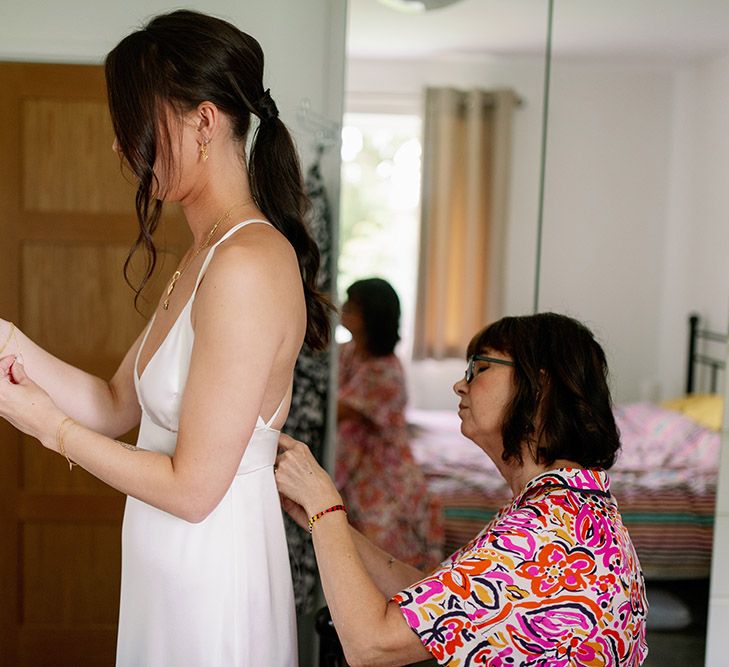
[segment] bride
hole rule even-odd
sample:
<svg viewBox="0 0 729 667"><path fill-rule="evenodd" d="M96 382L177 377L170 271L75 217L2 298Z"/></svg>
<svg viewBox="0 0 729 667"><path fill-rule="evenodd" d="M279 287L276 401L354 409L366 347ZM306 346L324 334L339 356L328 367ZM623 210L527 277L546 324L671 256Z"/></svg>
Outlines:
<svg viewBox="0 0 729 667"><path fill-rule="evenodd" d="M138 180L136 207L140 230L134 250L143 246L150 260L145 282L154 270L153 234L164 202L180 202L194 241L171 278L150 322L128 352L110 382L70 366L41 349L11 323L0 319L0 416L41 443L128 496L123 523L121 601L117 655L117 665L295 665L297 652L293 596L283 524L273 473L279 431L289 409L294 364L303 341L318 350L329 343L328 302L316 289L319 254L302 221L306 203L296 151L270 94L263 86L263 54L256 40L224 21L192 11L178 11L156 17L120 42L106 58L106 77L116 150ZM140 424L136 447L113 439ZM251 138L251 118L256 117L257 127Z"/></svg>

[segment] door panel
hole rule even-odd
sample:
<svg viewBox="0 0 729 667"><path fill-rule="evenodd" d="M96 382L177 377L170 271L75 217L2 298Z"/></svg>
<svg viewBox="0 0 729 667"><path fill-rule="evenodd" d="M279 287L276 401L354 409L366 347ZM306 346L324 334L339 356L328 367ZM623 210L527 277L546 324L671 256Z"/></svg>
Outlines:
<svg viewBox="0 0 729 667"><path fill-rule="evenodd" d="M23 203L26 211L62 212L115 213L128 214L131 210L135 188L132 184L120 178L119 162L110 152L111 144L104 143L114 134L105 101L76 101L45 99L24 99L21 105L21 119L23 130Z"/></svg>
<svg viewBox="0 0 729 667"><path fill-rule="evenodd" d="M122 174L118 157L112 152L113 132L106 105L103 72L101 67L13 63L0 63L0 282L0 315L14 322L35 341L64 360L109 379L147 319L133 308L133 293L122 277L122 265L137 231L133 206L135 185ZM77 467L70 471L64 458L43 449L37 442L14 431L3 420L0 431L0 665L110 665L114 661L120 572L120 528L124 497ZM189 235L175 211L163 219L158 237L167 241L157 273L139 307L148 314Z"/></svg>

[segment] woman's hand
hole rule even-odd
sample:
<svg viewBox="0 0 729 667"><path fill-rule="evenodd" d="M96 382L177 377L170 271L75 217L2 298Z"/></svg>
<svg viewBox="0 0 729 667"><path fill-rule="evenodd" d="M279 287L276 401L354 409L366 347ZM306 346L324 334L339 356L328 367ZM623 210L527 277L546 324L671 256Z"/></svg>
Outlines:
<svg viewBox="0 0 729 667"><path fill-rule="evenodd" d="M342 502L341 497L330 477L318 463L307 446L303 443L295 440L289 436L282 434L279 439L279 454L276 460L275 477L279 492L284 498L283 507L299 525L306 528L307 519L322 510Z"/></svg>
<svg viewBox="0 0 729 667"><path fill-rule="evenodd" d="M38 439L47 447L53 449L55 445L55 433L58 426L65 416L53 402L47 393L27 376L21 362L14 354L0 359L0 416L20 431Z"/></svg>

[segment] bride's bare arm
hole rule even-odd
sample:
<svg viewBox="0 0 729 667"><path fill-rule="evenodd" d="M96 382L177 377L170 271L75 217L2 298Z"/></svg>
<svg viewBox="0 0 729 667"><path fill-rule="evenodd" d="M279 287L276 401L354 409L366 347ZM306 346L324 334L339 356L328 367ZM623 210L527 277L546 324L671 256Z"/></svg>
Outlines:
<svg viewBox="0 0 729 667"><path fill-rule="evenodd" d="M19 355L28 375L49 394L59 409L79 423L93 430L108 436L115 437L127 432L139 422L140 412L133 384L133 365L141 339L141 334L130 349L111 380L106 380L68 364L49 353L33 341L11 322L0 320L0 346L5 346L0 355Z"/></svg>

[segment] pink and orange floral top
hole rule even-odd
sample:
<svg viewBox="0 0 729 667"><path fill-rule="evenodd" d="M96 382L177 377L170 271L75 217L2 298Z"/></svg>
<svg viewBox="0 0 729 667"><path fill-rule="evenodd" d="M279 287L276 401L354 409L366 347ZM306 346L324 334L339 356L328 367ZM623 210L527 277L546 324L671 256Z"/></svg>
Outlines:
<svg viewBox="0 0 729 667"><path fill-rule="evenodd" d="M335 481L347 505L349 522L377 545L400 560L420 568L432 568L442 561L444 530L441 507L436 498L429 493L424 473L413 458L404 411L407 398L404 371L395 354L377 357L360 357L350 342L340 347L338 400L353 409L359 416L338 422L335 474Z"/></svg>
<svg viewBox="0 0 729 667"><path fill-rule="evenodd" d="M616 502L610 494L608 474L601 470L559 469L536 476L510 505L505 506L473 541L452 555L432 574L394 596L408 624L439 663L450 667L527 665L531 667L594 666L636 666L642 664L648 652L645 640L647 604L643 577L633 545L621 519Z"/></svg>

